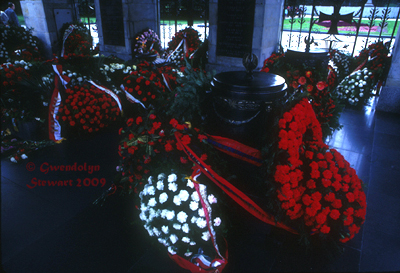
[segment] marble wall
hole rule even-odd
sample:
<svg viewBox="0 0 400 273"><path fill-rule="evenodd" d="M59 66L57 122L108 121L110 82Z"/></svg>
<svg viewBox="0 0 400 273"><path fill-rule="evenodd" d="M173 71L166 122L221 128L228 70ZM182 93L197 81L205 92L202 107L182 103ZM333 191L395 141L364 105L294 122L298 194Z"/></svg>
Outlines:
<svg viewBox="0 0 400 273"><path fill-rule="evenodd" d="M252 51L258 58L258 68L262 68L263 61L279 48L281 27L282 27L282 19L284 0L256 0L255 5L253 38L252 43ZM209 6L210 16L209 21L210 25L209 34L209 60L208 68L218 72L238 70L244 70L242 63L242 58L221 56L218 56L217 51L217 37L218 31L225 31L222 29L218 29L218 0L209 0Z"/></svg>

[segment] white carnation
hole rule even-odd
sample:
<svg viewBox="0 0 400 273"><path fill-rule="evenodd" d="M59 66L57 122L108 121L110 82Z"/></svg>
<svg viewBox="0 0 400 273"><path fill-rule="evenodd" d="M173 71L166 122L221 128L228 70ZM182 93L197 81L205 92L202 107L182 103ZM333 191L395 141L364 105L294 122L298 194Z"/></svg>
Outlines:
<svg viewBox="0 0 400 273"><path fill-rule="evenodd" d="M175 247L170 246L168 247L168 251L171 255L175 255L176 254Z"/></svg>
<svg viewBox="0 0 400 273"><path fill-rule="evenodd" d="M168 189L173 192L176 192L178 188L176 183L173 182L168 184Z"/></svg>
<svg viewBox="0 0 400 273"><path fill-rule="evenodd" d="M155 227L153 227L153 231L154 233L157 237L161 235L161 231L160 231Z"/></svg>
<svg viewBox="0 0 400 273"><path fill-rule="evenodd" d="M180 195L175 195L173 201L175 205L180 206L181 204L181 200L179 196Z"/></svg>
<svg viewBox="0 0 400 273"><path fill-rule="evenodd" d="M179 195L180 199L184 202L188 200L189 196L189 193L185 190L181 190L179 193Z"/></svg>
<svg viewBox="0 0 400 273"><path fill-rule="evenodd" d="M217 216L214 220L214 226L220 226L221 222L222 222L220 218L218 217Z"/></svg>
<svg viewBox="0 0 400 273"><path fill-rule="evenodd" d="M178 179L177 178L176 174L170 174L168 177L168 182L174 182Z"/></svg>
<svg viewBox="0 0 400 273"><path fill-rule="evenodd" d="M204 218L199 217L196 222L197 226L202 229L203 227L204 229L207 225L207 223Z"/></svg>
<svg viewBox="0 0 400 273"><path fill-rule="evenodd" d="M168 200L168 194L164 192L160 194L159 198L159 202L162 204Z"/></svg>
<svg viewBox="0 0 400 273"><path fill-rule="evenodd" d="M217 201L216 197L212 194L208 196L208 202L211 204L217 203Z"/></svg>
<svg viewBox="0 0 400 273"><path fill-rule="evenodd" d="M157 202L155 198L154 197L150 199L149 198L148 205L148 206L153 207L157 204Z"/></svg>
<svg viewBox="0 0 400 273"><path fill-rule="evenodd" d="M143 211L139 214L139 218L143 221L146 221L147 219L146 215L144 211Z"/></svg>
<svg viewBox="0 0 400 273"><path fill-rule="evenodd" d="M181 223L185 223L187 219L188 215L183 211L180 211L177 215L177 220Z"/></svg>
<svg viewBox="0 0 400 273"><path fill-rule="evenodd" d="M184 243L190 243L190 238L186 237L183 237L182 240Z"/></svg>
<svg viewBox="0 0 400 273"><path fill-rule="evenodd" d="M164 190L164 185L163 181L158 181L157 184L157 189L161 191Z"/></svg>
<svg viewBox="0 0 400 273"><path fill-rule="evenodd" d="M165 175L166 174L162 173L158 175L158 180L164 180L165 179Z"/></svg>
<svg viewBox="0 0 400 273"><path fill-rule="evenodd" d="M189 229L190 231L188 223L186 223L182 225L182 231L185 233L189 233Z"/></svg>
<svg viewBox="0 0 400 273"><path fill-rule="evenodd" d="M179 230L181 229L181 225L177 223L174 223L173 226L174 229Z"/></svg>
<svg viewBox="0 0 400 273"><path fill-rule="evenodd" d="M169 232L169 227L164 225L161 227L162 232L164 232L166 234L170 233Z"/></svg>
<svg viewBox="0 0 400 273"><path fill-rule="evenodd" d="M191 247L192 246L196 245L196 242L192 241L190 243Z"/></svg>
<svg viewBox="0 0 400 273"><path fill-rule="evenodd" d="M207 231L202 233L202 238L204 241L208 241L211 237L210 233L208 232L210 231Z"/></svg>
<svg viewBox="0 0 400 273"><path fill-rule="evenodd" d="M204 209L202 208L201 207L198 211L199 216L201 217L205 217Z"/></svg>
<svg viewBox="0 0 400 273"><path fill-rule="evenodd" d="M195 223L196 222L198 217L194 216L191 218L191 223Z"/></svg>
<svg viewBox="0 0 400 273"><path fill-rule="evenodd" d="M194 211L198 209L198 202L194 201L191 201L189 206L192 211Z"/></svg>
<svg viewBox="0 0 400 273"><path fill-rule="evenodd" d="M167 221L168 220L172 220L174 218L175 214L175 212L173 211L168 211L166 214Z"/></svg>
<svg viewBox="0 0 400 273"><path fill-rule="evenodd" d="M29 157L25 154L22 154L21 157L23 159L27 159Z"/></svg>
<svg viewBox="0 0 400 273"><path fill-rule="evenodd" d="M178 237L174 234L171 234L169 238L173 245L174 244L178 241Z"/></svg>
<svg viewBox="0 0 400 273"><path fill-rule="evenodd" d="M155 194L155 190L154 186L149 186L147 189L147 193L150 195L154 195Z"/></svg>
<svg viewBox="0 0 400 273"><path fill-rule="evenodd" d="M197 203L200 199L199 200L199 196L196 190L195 192L193 192L191 196L192 200L197 201Z"/></svg>
<svg viewBox="0 0 400 273"><path fill-rule="evenodd" d="M187 181L187 186L191 188L194 188L194 184L189 178Z"/></svg>

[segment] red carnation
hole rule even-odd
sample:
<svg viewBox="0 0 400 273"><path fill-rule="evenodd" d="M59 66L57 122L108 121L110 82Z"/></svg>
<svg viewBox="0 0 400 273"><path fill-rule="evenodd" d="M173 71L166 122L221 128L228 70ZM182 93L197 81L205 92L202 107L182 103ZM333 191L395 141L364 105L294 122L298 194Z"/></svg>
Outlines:
<svg viewBox="0 0 400 273"><path fill-rule="evenodd" d="M322 233L328 234L330 231L330 227L326 226L328 225L323 225L320 230Z"/></svg>

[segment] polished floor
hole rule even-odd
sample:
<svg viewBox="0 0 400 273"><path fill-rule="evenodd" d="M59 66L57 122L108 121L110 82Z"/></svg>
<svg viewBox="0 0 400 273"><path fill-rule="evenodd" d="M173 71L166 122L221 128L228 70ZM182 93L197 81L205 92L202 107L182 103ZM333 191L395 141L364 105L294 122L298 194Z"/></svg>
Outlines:
<svg viewBox="0 0 400 273"><path fill-rule="evenodd" d="M1 162L1 233L2 269L8 273L87 272L127 272L142 273L186 272L172 262L164 249L150 242L146 231L140 225L133 202L129 197L112 195L103 206L93 205L93 201L111 184L119 158L117 153L118 135L116 131L110 131L89 139L67 141L38 152L26 162L16 165L3 158ZM360 109L345 108L340 120L344 127L329 139L329 145L339 150L352 165L366 185L368 207L366 221L358 235L345 246L342 254L329 259L320 255L307 253L296 243L297 238L262 223L237 209L235 220L236 229L229 236L229 262L224 272L377 272L400 271L400 147L400 115L376 112L373 106ZM74 187L67 186L53 187L38 186L30 188L36 180L69 180L96 181L107 181L105 186L90 184ZM87 166L86 170L70 172L57 172L50 170L48 166L71 165L75 163L80 166ZM91 174L89 166L98 166Z"/></svg>

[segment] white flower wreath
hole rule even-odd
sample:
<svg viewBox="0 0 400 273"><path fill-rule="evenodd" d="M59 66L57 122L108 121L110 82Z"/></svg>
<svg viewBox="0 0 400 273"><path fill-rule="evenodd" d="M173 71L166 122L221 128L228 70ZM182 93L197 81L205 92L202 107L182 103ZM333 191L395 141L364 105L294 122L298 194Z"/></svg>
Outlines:
<svg viewBox="0 0 400 273"><path fill-rule="evenodd" d="M141 200L140 213L139 217L144 222L144 226L150 235L156 237L160 243L167 247L171 255L177 254L189 258L203 249L205 244L211 245L211 249L213 249L210 240L215 235L221 224L221 217L214 217L214 207L217 202L217 198L213 194L207 195L207 187L199 183L199 189L203 197L203 201L196 190L192 181L187 178L178 179L177 174L173 173L167 176L163 174L158 175L157 178L151 176L139 195ZM208 223L202 203L207 207L207 214L213 218L208 217L210 223Z"/></svg>

